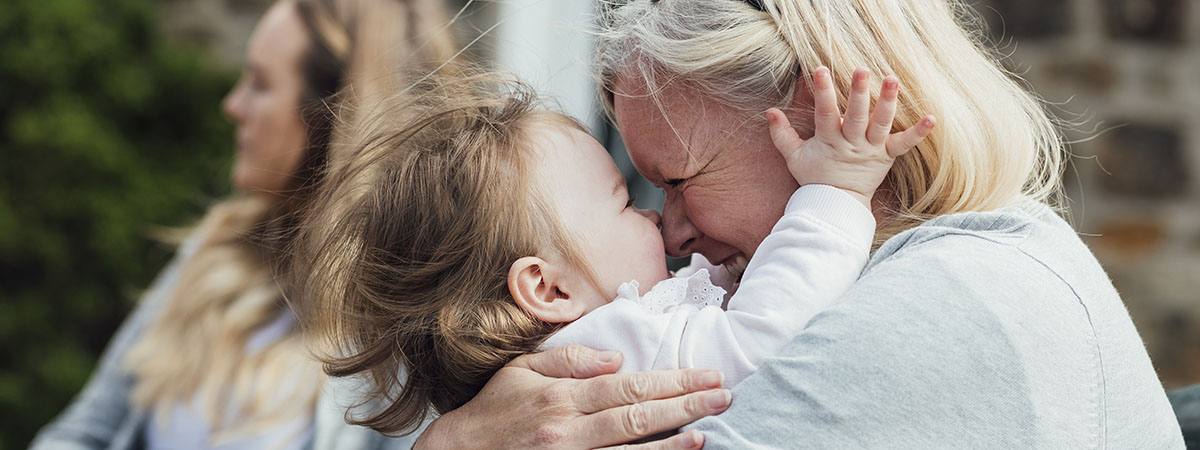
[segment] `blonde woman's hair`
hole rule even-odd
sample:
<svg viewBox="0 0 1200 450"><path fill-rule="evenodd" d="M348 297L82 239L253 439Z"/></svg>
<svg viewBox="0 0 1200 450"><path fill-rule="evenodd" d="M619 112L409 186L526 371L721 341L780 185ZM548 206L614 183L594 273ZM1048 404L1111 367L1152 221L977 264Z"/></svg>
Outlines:
<svg viewBox="0 0 1200 450"><path fill-rule="evenodd" d="M362 96L393 89L404 81L393 77L400 64L433 64L453 57L453 42L439 1L431 0L280 0L292 4L307 28L310 45L299 66L305 81L300 112L308 131L306 152L286 191L274 198L252 195L237 196L213 206L192 233L191 255L183 259L180 274L156 316L122 361L136 378L130 401L135 405L164 415L177 405L195 405L213 428L213 445L243 437L313 411L325 377L296 328L261 349L248 348L251 337L265 325L289 313L283 298L293 290L274 276L287 268L287 248L294 239L297 221L309 210L314 186L326 169L334 136L333 118L337 108ZM343 92L347 84L355 87L350 93Z"/></svg>
<svg viewBox="0 0 1200 450"><path fill-rule="evenodd" d="M531 173L538 127L584 130L580 125L563 115L537 109L538 102L531 90L503 76L485 74L454 78L430 78L415 98L393 99L372 108L356 130L346 165L328 177L317 198L316 212L298 243L301 263L294 266L314 312L311 334L326 341L326 372L333 376L359 376L370 388L364 401L383 405L370 415L349 420L389 434L413 432L432 409L444 413L470 400L496 371L517 356L532 351L560 326L538 320L515 304L506 282L509 269L517 259L530 255L564 262L595 282L595 277L574 246L575 241Z"/></svg>
<svg viewBox="0 0 1200 450"><path fill-rule="evenodd" d="M914 150L899 159L884 185L894 196L895 217L882 224L877 236L879 242L938 215L1000 208L1031 199L1058 206L1064 145L1059 130L1038 99L999 64L1000 57L983 42L980 19L960 0L635 0L607 9L598 39L597 66L610 112L617 78L643 82L652 96L669 82L683 83L721 103L745 112L747 122L767 108L789 106L798 81L811 79L811 72L822 64L832 70L843 111L853 69L863 65L876 74L896 74L902 85L894 129L911 127L926 114L937 116L938 124L929 137ZM877 99L881 77L876 76L872 93ZM811 118L811 111L792 111Z"/></svg>

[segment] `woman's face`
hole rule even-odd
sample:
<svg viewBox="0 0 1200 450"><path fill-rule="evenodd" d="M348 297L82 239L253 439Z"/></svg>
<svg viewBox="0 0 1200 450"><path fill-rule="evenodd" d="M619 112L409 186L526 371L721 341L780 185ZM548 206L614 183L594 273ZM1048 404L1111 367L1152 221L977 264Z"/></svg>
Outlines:
<svg viewBox="0 0 1200 450"><path fill-rule="evenodd" d="M308 35L291 1L276 2L258 24L247 46L246 65L239 82L223 101L222 108L236 125L236 154L231 180L238 189L258 192L281 193L290 187L291 178L301 163L307 142L306 129L300 114L300 99L304 84L300 68L301 61L308 44Z"/></svg>
<svg viewBox="0 0 1200 450"><path fill-rule="evenodd" d="M699 253L715 264L725 266L736 276L740 276L750 258L781 216L788 200L798 186L769 137L765 120L757 116L747 118L746 114L721 105L690 88L676 83L659 90L657 102L649 96L643 83L637 77L622 77L616 82L615 109L616 120L636 169L650 181L664 190L666 195L662 216L662 233L666 252L674 257Z"/></svg>

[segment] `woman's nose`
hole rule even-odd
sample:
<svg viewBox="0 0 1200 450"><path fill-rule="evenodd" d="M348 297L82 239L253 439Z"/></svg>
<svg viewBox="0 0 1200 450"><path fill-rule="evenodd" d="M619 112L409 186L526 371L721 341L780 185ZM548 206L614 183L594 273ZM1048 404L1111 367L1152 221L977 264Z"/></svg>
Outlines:
<svg viewBox="0 0 1200 450"><path fill-rule="evenodd" d="M239 80L232 90L225 96L221 103L221 108L224 114L228 117L235 123L240 122L243 116L244 103L243 81Z"/></svg>
<svg viewBox="0 0 1200 450"><path fill-rule="evenodd" d="M650 209L642 209L638 208L636 211L654 223L656 227L661 227L662 219L661 221L661 216L657 211Z"/></svg>
<svg viewBox="0 0 1200 450"><path fill-rule="evenodd" d="M664 204L660 225L666 253L673 257L683 257L694 253L693 246L702 235L689 218L685 203L677 195L668 194Z"/></svg>

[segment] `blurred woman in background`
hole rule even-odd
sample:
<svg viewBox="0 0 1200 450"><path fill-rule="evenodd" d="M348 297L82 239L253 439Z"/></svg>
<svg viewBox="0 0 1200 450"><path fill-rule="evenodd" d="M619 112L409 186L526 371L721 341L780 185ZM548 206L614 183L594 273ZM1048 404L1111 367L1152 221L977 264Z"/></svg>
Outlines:
<svg viewBox="0 0 1200 450"><path fill-rule="evenodd" d="M311 359L284 299L290 290L273 276L281 265L298 217L305 213L311 192L332 157L334 112L353 104L356 98L389 94L403 85L397 75L402 69L433 68L454 57L454 43L439 0L278 0L260 20L249 42L244 75L221 105L236 126L236 155L231 179L239 194L211 208L111 341L90 380L71 405L36 437L32 448L333 448L376 448L409 445L345 423L347 399L336 398L337 389L328 389L320 365Z"/></svg>

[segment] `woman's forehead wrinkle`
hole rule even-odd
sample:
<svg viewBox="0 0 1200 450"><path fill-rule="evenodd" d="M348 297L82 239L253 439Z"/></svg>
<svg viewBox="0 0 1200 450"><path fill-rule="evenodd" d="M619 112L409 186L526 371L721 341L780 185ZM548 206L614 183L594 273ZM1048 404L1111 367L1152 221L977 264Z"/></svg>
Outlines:
<svg viewBox="0 0 1200 450"><path fill-rule="evenodd" d="M710 148L705 155L707 159L696 173L704 174L706 189L716 191L735 191L745 181L731 178L737 176L736 174L744 171L739 171L733 166L741 163L741 158L736 157L729 149L721 147Z"/></svg>
<svg viewBox="0 0 1200 450"><path fill-rule="evenodd" d="M693 163L702 166L695 173L701 172L707 163L701 163L693 150L695 145L700 145L705 147L698 149L699 153L708 156L708 162L712 160L712 142L706 139L707 135L701 138L697 138L702 128L701 124L709 117L707 109L708 102L701 100L700 96L696 96L694 101L698 105L692 105L693 101L689 101L689 111L700 111L694 115L690 128L688 152L689 157Z"/></svg>
<svg viewBox="0 0 1200 450"><path fill-rule="evenodd" d="M683 164L682 170L687 171L687 167L692 165L705 166L706 164L701 163L694 150L694 145L705 145L704 141L696 138L700 131L700 129L697 123L692 123L689 129L688 138L684 148L688 156L687 160ZM705 152L701 151L699 152L703 154ZM695 172L699 173L700 169ZM711 161L711 156L708 160Z"/></svg>
<svg viewBox="0 0 1200 450"><path fill-rule="evenodd" d="M680 148L687 156L687 158L680 158L672 156L667 158L668 161L675 162L676 172L669 178L677 178L682 173L686 171L690 162L696 161L691 149L691 141L697 131L695 126L686 126L688 133L686 138L672 120L669 111L668 102L662 100L660 96L654 96L654 102L660 115L671 133L679 143ZM659 174L660 178L667 179L660 169Z"/></svg>

